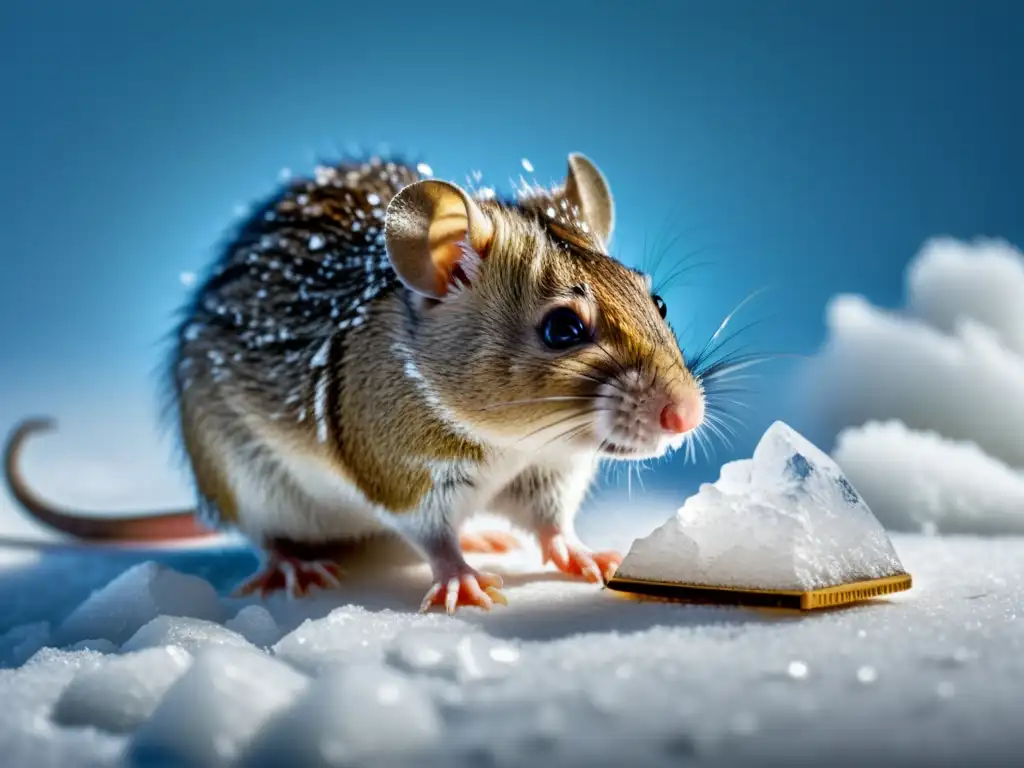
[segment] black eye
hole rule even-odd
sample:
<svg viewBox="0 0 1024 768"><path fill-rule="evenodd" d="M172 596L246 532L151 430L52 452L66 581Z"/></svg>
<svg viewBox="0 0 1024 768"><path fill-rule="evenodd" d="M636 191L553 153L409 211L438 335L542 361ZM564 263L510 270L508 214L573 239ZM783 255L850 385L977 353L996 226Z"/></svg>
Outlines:
<svg viewBox="0 0 1024 768"><path fill-rule="evenodd" d="M667 314L667 306L664 300L658 295L653 295L652 297L655 305L661 317L665 318Z"/></svg>
<svg viewBox="0 0 1024 768"><path fill-rule="evenodd" d="M545 317L538 330L541 339L547 347L556 350L563 350L585 342L589 339L586 328L580 317L571 309L567 307L559 307L554 309Z"/></svg>

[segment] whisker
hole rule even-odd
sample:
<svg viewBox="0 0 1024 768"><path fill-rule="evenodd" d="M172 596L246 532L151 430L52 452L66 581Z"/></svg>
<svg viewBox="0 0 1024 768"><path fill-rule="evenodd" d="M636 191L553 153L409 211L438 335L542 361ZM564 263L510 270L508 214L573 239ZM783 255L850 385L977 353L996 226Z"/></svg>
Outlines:
<svg viewBox="0 0 1024 768"><path fill-rule="evenodd" d="M727 431L734 437L738 438L738 434L736 430L733 426L723 419L722 419L720 414L705 413L705 417L710 423L718 426L718 427Z"/></svg>
<svg viewBox="0 0 1024 768"><path fill-rule="evenodd" d="M593 408L573 413L562 417L537 429L532 431L521 437L512 444L517 446L524 441L536 436L542 432L565 424L573 420L583 418L588 419L587 424L589 425L589 421L596 412L606 409ZM577 427L583 425L573 425Z"/></svg>
<svg viewBox="0 0 1024 768"><path fill-rule="evenodd" d="M576 436L583 433L586 429L590 427L590 421L567 429L544 442L537 450L541 451L552 443L561 440L570 440Z"/></svg>
<svg viewBox="0 0 1024 768"><path fill-rule="evenodd" d="M608 396L600 395L579 395L553 396L519 400L500 403L496 403L474 410L478 412L513 406L544 403L574 401L585 400L583 401L610 399Z"/></svg>
<svg viewBox="0 0 1024 768"><path fill-rule="evenodd" d="M728 437L720 428L715 419L709 417L704 423L710 431L720 439L726 447L731 449L732 447L731 443Z"/></svg>
<svg viewBox="0 0 1024 768"><path fill-rule="evenodd" d="M622 363L615 358L605 347L595 340L593 342L596 347L604 353L615 366L620 375L625 375L626 370Z"/></svg>
<svg viewBox="0 0 1024 768"><path fill-rule="evenodd" d="M759 294L767 290L767 287L762 287L752 292L737 305L724 319L709 341L713 343L716 340L732 319L746 304Z"/></svg>

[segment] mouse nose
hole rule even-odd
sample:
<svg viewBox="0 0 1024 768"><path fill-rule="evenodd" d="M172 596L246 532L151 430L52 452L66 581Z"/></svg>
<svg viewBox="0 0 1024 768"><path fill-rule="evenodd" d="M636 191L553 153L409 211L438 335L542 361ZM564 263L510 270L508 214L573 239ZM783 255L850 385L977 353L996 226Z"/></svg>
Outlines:
<svg viewBox="0 0 1024 768"><path fill-rule="evenodd" d="M681 434L691 431L700 425L703 415L703 408L702 403L696 403L692 405L677 403L670 403L665 405L660 414L660 426L668 434Z"/></svg>

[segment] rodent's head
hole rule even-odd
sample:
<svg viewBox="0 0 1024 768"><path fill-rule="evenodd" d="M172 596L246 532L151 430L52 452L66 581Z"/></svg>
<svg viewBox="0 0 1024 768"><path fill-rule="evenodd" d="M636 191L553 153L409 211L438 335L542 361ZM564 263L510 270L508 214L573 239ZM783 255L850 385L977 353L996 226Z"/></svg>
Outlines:
<svg viewBox="0 0 1024 768"><path fill-rule="evenodd" d="M396 352L405 356L405 370L423 388L428 401L440 417L482 442L527 450L588 451L619 459L652 458L682 445L704 421L704 394L700 383L688 369L659 297L652 295L650 279L609 256L606 247L614 226L613 200L604 177L586 157L573 154L565 183L551 190L529 189L514 202L478 199L446 181L424 180L404 188L390 203L386 219L387 248L396 273L411 292L409 327L412 343L396 345Z"/></svg>

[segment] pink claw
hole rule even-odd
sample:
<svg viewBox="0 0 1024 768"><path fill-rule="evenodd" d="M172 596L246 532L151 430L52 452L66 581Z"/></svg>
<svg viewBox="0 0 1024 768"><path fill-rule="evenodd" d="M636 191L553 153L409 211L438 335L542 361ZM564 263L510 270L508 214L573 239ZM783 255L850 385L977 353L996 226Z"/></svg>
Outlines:
<svg viewBox="0 0 1024 768"><path fill-rule="evenodd" d="M507 606L507 600L500 590L502 583L501 576L468 570L447 579L438 579L427 593L421 605L421 612L425 612L435 605L443 605L448 615L453 615L459 606L476 606L488 611L496 602Z"/></svg>
<svg viewBox="0 0 1024 768"><path fill-rule="evenodd" d="M312 588L331 589L340 587L343 572L336 562L322 560L308 561L272 554L265 566L244 582L232 593L232 597L243 597L257 592L264 598L277 591L285 591L291 599L306 596Z"/></svg>
<svg viewBox="0 0 1024 768"><path fill-rule="evenodd" d="M619 553L613 551L593 552L577 541L573 540L558 532L549 532L541 535L541 545L544 563L553 562L558 569L565 573L582 577L593 583L603 583L615 573L623 558Z"/></svg>

